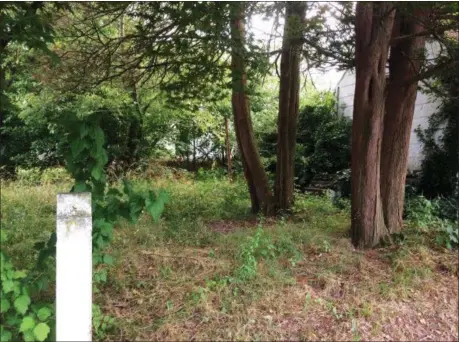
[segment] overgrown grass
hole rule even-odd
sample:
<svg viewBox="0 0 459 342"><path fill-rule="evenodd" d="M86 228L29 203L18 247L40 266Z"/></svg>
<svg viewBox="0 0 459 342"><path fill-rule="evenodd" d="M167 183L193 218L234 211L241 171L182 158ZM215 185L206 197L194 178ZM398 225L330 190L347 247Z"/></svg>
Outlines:
<svg viewBox="0 0 459 342"><path fill-rule="evenodd" d="M116 262L110 270L107 283L95 296L95 300L115 321L113 328L107 327L95 333L94 339L192 340L355 339L381 335L381 322L390 316L386 303L412 297L421 288L427 291L444 278L451 281L457 273L457 256L447 250L438 248L429 234L410 225L403 239L396 245L365 252L355 251L350 244L348 236L350 225L348 207L345 203L338 208L327 198L308 195L298 195L293 216L274 219L250 216L247 190L243 178L230 182L222 177L184 177L177 179L171 176L153 180L135 179L135 185L144 188L165 188L171 196L161 221L156 223L145 214L136 225L123 222L117 227L111 250ZM44 241L55 228L55 202L57 193L68 191L70 183L35 185L14 182L2 186L2 240L7 242L2 246L18 268L29 268L34 259L33 246L35 242Z"/></svg>

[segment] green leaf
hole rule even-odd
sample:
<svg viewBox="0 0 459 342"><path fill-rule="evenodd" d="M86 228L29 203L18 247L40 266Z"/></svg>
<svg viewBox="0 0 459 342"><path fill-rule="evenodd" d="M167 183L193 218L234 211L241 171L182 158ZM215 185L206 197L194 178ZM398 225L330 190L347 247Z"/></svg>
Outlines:
<svg viewBox="0 0 459 342"><path fill-rule="evenodd" d="M80 127L80 137L81 139L87 136L89 132L89 129L87 125L86 124L82 124Z"/></svg>
<svg viewBox="0 0 459 342"><path fill-rule="evenodd" d="M96 281L97 282L106 282L107 278L107 271L105 269L101 269L103 270L100 270L96 273L94 274L94 278Z"/></svg>
<svg viewBox="0 0 459 342"><path fill-rule="evenodd" d="M107 193L108 196L120 196L122 195L120 191L118 189L114 188L110 188Z"/></svg>
<svg viewBox="0 0 459 342"><path fill-rule="evenodd" d="M3 329L3 325L1 331L0 341L11 341L12 337L12 333L4 328Z"/></svg>
<svg viewBox="0 0 459 342"><path fill-rule="evenodd" d="M133 189L132 185L128 180L124 179L122 181L124 186L123 189L124 193L128 195L129 197L133 193Z"/></svg>
<svg viewBox="0 0 459 342"><path fill-rule="evenodd" d="M94 138L96 142L97 145L102 146L103 146L105 140L105 136L103 130L98 126L94 128Z"/></svg>
<svg viewBox="0 0 459 342"><path fill-rule="evenodd" d="M91 172L91 176L97 181L101 179L103 171L103 168L98 166L97 166L93 168Z"/></svg>
<svg viewBox="0 0 459 342"><path fill-rule="evenodd" d="M26 271L15 271L13 277L15 279L21 279L26 277L27 276Z"/></svg>
<svg viewBox="0 0 459 342"><path fill-rule="evenodd" d="M14 302L14 306L19 313L24 314L25 314L31 302L30 297L26 295L20 295Z"/></svg>
<svg viewBox="0 0 459 342"><path fill-rule="evenodd" d="M12 291L14 291L13 290L15 286L15 282L12 280L8 279L2 282L3 291L4 293L8 293Z"/></svg>
<svg viewBox="0 0 459 342"><path fill-rule="evenodd" d="M85 182L76 182L73 189L74 192L85 192L87 190L87 186Z"/></svg>
<svg viewBox="0 0 459 342"><path fill-rule="evenodd" d="M78 139L80 140L74 140L71 144L71 149L72 155L74 158L78 156L87 146L87 145L85 141L85 140Z"/></svg>
<svg viewBox="0 0 459 342"><path fill-rule="evenodd" d="M35 337L32 331L27 331L23 333L24 341L28 342L32 342L35 341Z"/></svg>
<svg viewBox="0 0 459 342"><path fill-rule="evenodd" d="M27 330L32 330L35 326L35 322L34 318L30 316L25 316L27 317L24 317L21 323L19 331L22 332L29 331Z"/></svg>
<svg viewBox="0 0 459 342"><path fill-rule="evenodd" d="M103 219L99 219L95 221L94 222L94 231L96 231L98 230L100 234L101 235L105 237L111 237L113 229L113 225L111 223L107 222Z"/></svg>
<svg viewBox="0 0 459 342"><path fill-rule="evenodd" d="M94 143L89 152L90 156L96 160L99 160L100 158L100 152L102 149L103 148L96 144L95 145Z"/></svg>
<svg viewBox="0 0 459 342"><path fill-rule="evenodd" d="M21 324L22 320L23 319L17 318L20 316L16 315L7 315L6 318L5 323L6 326L17 327ZM1 324L0 326L1 328Z"/></svg>
<svg viewBox="0 0 459 342"><path fill-rule="evenodd" d="M0 302L0 312L3 313L7 312L11 306L9 300L5 298L2 298Z"/></svg>
<svg viewBox="0 0 459 342"><path fill-rule="evenodd" d="M50 309L46 307L42 307L37 313L37 316L40 321L44 321L50 317L51 315L51 311Z"/></svg>
<svg viewBox="0 0 459 342"><path fill-rule="evenodd" d="M167 203L168 197L167 193L165 191L161 191L157 199L156 200L152 200L153 196L149 196L146 201L146 204L147 210L155 221L158 221L164 209L165 203Z"/></svg>
<svg viewBox="0 0 459 342"><path fill-rule="evenodd" d="M33 332L35 336L38 341L44 341L47 337L49 335L50 329L47 323L40 323L33 328Z"/></svg>
<svg viewBox="0 0 459 342"><path fill-rule="evenodd" d="M113 257L111 255L105 254L107 255L104 255L103 259L104 263L109 265L113 265Z"/></svg>
<svg viewBox="0 0 459 342"><path fill-rule="evenodd" d="M102 165L106 165L108 161L108 156L107 152L103 149L102 149L99 154L99 160Z"/></svg>

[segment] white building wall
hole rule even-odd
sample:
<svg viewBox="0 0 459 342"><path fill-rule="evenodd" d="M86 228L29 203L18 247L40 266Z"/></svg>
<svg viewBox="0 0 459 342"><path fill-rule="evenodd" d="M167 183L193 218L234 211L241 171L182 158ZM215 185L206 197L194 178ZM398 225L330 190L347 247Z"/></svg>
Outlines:
<svg viewBox="0 0 459 342"><path fill-rule="evenodd" d="M441 103L422 92L418 90L415 106L414 116L412 126L409 150L408 172L411 173L420 169L423 156L422 155L422 146L415 131L419 126L425 129L428 125L428 118L436 111L440 104ZM355 87L355 71L346 71L342 78L338 83L335 91L337 97L339 112L343 115L352 118L353 112L353 106ZM428 58L432 58L435 53L439 51L439 46L435 44L428 44L426 49Z"/></svg>

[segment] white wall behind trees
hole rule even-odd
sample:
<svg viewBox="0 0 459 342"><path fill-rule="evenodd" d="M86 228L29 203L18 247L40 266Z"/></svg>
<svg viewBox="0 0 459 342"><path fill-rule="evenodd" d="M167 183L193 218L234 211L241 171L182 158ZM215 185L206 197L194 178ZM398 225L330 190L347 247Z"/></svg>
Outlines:
<svg viewBox="0 0 459 342"><path fill-rule="evenodd" d="M427 128L429 117L436 111L440 104L438 100L427 94L419 90L416 97L414 117L411 132L409 151L408 172L411 173L420 169L421 164L423 157L422 150L422 146L415 131L417 127ZM348 117L352 118L355 87L355 73L352 69L345 72L341 79L338 82L335 91L338 103L339 113ZM432 43L428 43L426 47L427 58L431 59L436 57L440 50L438 44Z"/></svg>

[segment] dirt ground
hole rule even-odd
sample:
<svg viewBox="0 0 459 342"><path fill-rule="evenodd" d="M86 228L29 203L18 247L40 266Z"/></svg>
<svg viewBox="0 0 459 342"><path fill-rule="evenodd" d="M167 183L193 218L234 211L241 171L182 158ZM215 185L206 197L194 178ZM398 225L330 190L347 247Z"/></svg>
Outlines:
<svg viewBox="0 0 459 342"><path fill-rule="evenodd" d="M366 252L353 251L348 239L342 238L330 253L322 253L311 247L302 261L296 264L286 278L278 277L268 282L262 280L244 289L244 285L215 285L207 280L215 274L224 274L232 262L212 257L209 248L186 248L179 251L165 248L149 250L127 255L117 277L122 280L123 291L111 294L105 293L104 308L120 322L116 332L106 339L153 340L293 340L364 341L458 341L458 298L457 255L452 252L437 252L420 248L412 252L383 249ZM260 274L269 274L268 266L260 264Z"/></svg>

